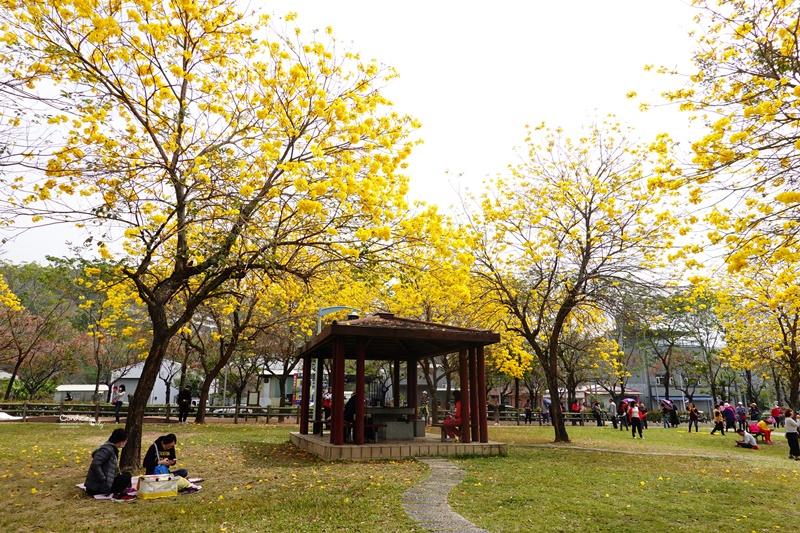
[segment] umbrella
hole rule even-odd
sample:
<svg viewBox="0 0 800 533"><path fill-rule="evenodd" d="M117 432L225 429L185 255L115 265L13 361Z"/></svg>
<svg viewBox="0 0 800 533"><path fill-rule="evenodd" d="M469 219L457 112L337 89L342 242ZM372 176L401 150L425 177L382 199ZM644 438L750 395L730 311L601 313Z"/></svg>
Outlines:
<svg viewBox="0 0 800 533"><path fill-rule="evenodd" d="M543 403L548 406L552 405L551 404L551 400L548 398L543 398Z"/></svg>
<svg viewBox="0 0 800 533"><path fill-rule="evenodd" d="M626 403L636 403L636 400L632 398L628 398L621 400Z"/></svg>
<svg viewBox="0 0 800 533"><path fill-rule="evenodd" d="M674 403L669 400L663 399L659 401L667 406L667 407L672 408L674 407Z"/></svg>

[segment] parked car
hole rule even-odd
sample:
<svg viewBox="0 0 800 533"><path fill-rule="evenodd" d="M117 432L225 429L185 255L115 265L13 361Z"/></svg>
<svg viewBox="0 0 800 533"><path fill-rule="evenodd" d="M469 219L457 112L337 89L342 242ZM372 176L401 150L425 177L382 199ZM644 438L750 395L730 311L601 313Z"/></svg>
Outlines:
<svg viewBox="0 0 800 533"><path fill-rule="evenodd" d="M227 407L219 408L212 410L212 414L231 415L235 414L235 408L236 407L232 406ZM244 406L240 406L239 411L240 414L245 413L252 413L252 409L247 408Z"/></svg>

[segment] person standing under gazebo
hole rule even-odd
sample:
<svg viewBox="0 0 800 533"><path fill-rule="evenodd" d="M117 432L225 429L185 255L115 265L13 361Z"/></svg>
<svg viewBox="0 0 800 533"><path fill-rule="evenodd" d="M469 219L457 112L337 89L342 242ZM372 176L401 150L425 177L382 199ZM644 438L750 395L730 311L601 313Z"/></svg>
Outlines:
<svg viewBox="0 0 800 533"><path fill-rule="evenodd" d="M420 402L418 408L418 420L424 420L426 428L427 427L430 415L429 410L429 400L427 391L423 391Z"/></svg>

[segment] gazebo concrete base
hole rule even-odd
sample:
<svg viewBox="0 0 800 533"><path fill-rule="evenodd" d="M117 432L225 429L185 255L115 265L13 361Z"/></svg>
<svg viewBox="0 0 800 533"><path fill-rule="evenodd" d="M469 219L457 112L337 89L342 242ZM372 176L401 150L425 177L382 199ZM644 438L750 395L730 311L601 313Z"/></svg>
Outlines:
<svg viewBox="0 0 800 533"><path fill-rule="evenodd" d="M420 456L488 455L507 455L507 444L494 442L484 443L463 443L441 442L439 435L432 434L408 440L394 440L376 443L332 445L328 434L322 436L310 434L304 435L293 431L290 435L292 444L313 454L327 461L340 460L349 460L356 461L386 459L399 459Z"/></svg>

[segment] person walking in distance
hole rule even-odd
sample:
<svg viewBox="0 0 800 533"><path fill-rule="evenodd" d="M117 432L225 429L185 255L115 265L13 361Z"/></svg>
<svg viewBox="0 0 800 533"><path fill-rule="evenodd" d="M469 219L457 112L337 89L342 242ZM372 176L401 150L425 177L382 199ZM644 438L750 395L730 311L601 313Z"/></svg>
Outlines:
<svg viewBox="0 0 800 533"><path fill-rule="evenodd" d="M124 384L114 387L114 391L112 394L112 403L115 407L115 420L118 425L120 422L120 416L121 410L124 400L126 396L126 389Z"/></svg>
<svg viewBox="0 0 800 533"><path fill-rule="evenodd" d="M714 435L719 430L724 437L725 432L722 413L719 405L715 405L713 413L714 423L715 425L710 435Z"/></svg>
<svg viewBox="0 0 800 533"><path fill-rule="evenodd" d="M612 423L614 429L617 429L617 407L612 397L609 400L609 412Z"/></svg>
<svg viewBox="0 0 800 533"><path fill-rule="evenodd" d="M598 400L595 399L592 408L593 414L596 420L597 427L602 427L604 424L602 418L602 411Z"/></svg>
<svg viewBox="0 0 800 533"><path fill-rule="evenodd" d="M180 391L178 396L179 412L179 424L186 424L191 403L191 392L190 388L187 384L182 391Z"/></svg>
<svg viewBox="0 0 800 533"><path fill-rule="evenodd" d="M640 416L639 408L637 404L633 403L628 412L630 416L630 420L632 435L635 440L636 436L636 432L638 432L640 439L643 439L642 430L642 422Z"/></svg>
<svg viewBox="0 0 800 533"><path fill-rule="evenodd" d="M644 429L648 429L648 423L647 418L648 410L646 406L643 402L639 402L639 411L640 417L642 424L642 428Z"/></svg>
<svg viewBox="0 0 800 533"><path fill-rule="evenodd" d="M747 415L748 417L747 409L744 407L742 402L738 402L736 409L736 417L737 429L747 429Z"/></svg>
<svg viewBox="0 0 800 533"><path fill-rule="evenodd" d="M627 431L629 428L629 414L628 412L629 408L628 403L623 401L620 406L619 414L620 426L620 431Z"/></svg>
<svg viewBox="0 0 800 533"><path fill-rule="evenodd" d="M695 431L697 434L699 431L698 427L699 417L699 412L695 405L691 401L689 404L689 433L691 433L692 426L694 423Z"/></svg>
<svg viewBox="0 0 800 533"><path fill-rule="evenodd" d="M784 413L785 434L789 445L789 459L800 460L800 444L798 441L798 432L799 426L796 417L796 415L792 409L787 408Z"/></svg>

